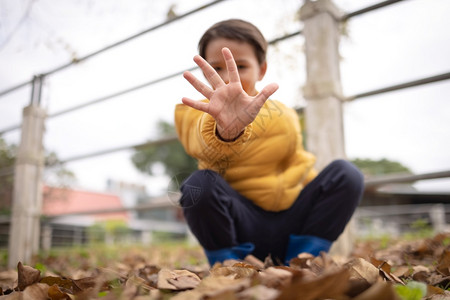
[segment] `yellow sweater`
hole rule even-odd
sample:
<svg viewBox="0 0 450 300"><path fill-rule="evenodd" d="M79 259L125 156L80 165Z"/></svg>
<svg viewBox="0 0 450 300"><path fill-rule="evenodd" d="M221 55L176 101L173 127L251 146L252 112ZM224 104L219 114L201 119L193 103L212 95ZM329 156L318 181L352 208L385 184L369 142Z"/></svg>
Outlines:
<svg viewBox="0 0 450 300"><path fill-rule="evenodd" d="M236 140L232 142L224 142L217 137L215 120L210 115L191 108L183 104L177 104L175 111L175 124L178 136L187 153L198 160L198 169L210 169L219 173L234 189L257 205L268 211L279 211L287 209L291 206L304 186L318 174L314 169L315 157L310 153L305 151L302 144L302 138L297 113L280 102L272 100L267 100L254 121L247 126L243 134Z"/></svg>

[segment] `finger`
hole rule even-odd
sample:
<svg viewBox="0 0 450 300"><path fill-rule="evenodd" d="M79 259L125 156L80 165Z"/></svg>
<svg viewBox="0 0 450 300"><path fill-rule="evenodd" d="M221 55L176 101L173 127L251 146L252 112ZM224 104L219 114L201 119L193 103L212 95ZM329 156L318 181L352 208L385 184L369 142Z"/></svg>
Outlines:
<svg viewBox="0 0 450 300"><path fill-rule="evenodd" d="M182 100L183 103L188 106L193 108L204 112L208 112L209 106L209 104L205 102L200 101L196 101L186 97L183 97Z"/></svg>
<svg viewBox="0 0 450 300"><path fill-rule="evenodd" d="M198 65L203 72L205 77L214 89L218 88L224 85L226 85L225 84L221 78L210 64L204 59L201 56L197 55L194 58L194 62Z"/></svg>
<svg viewBox="0 0 450 300"><path fill-rule="evenodd" d="M254 101L258 102L261 106L265 103L265 101L277 91L279 87L278 84L274 83L271 83L263 88L260 93L256 96Z"/></svg>
<svg viewBox="0 0 450 300"><path fill-rule="evenodd" d="M213 90L208 86L196 78L191 72L187 71L183 73L183 77L199 92L209 100L213 93Z"/></svg>
<svg viewBox="0 0 450 300"><path fill-rule="evenodd" d="M228 48L223 48L222 51L223 56L225 60L228 72L230 82L240 82L239 72L238 71L236 63L233 56L231 52Z"/></svg>

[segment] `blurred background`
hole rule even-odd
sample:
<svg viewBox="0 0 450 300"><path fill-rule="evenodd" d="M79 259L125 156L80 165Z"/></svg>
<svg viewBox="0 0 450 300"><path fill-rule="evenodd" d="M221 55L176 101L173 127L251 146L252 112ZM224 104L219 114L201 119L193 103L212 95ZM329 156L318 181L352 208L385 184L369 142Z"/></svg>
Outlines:
<svg viewBox="0 0 450 300"><path fill-rule="evenodd" d="M42 231L47 237L46 247L67 243L83 243L97 226L101 232L99 238L108 240L108 232L132 232L138 240L149 242L159 237L187 235L176 200L176 185L193 167L192 162L186 161L173 141L173 110L183 96L202 98L181 76L183 70L195 67L192 58L197 52L197 42L207 28L218 21L230 18L240 18L254 23L271 43L268 55L268 72L260 86L276 81L281 88L272 96L301 112L306 104L302 91L306 78L305 48L299 11L304 1L296 0L158 1L136 0L93 1L87 0L52 1L48 0L1 0L0 5L0 117L2 208L7 217L11 212L13 174L4 171L13 166L21 135L22 109L30 103L33 77L43 80L39 104L48 112L43 143L46 155L46 166L44 171L43 214L51 218ZM354 0L333 0L343 14L361 11L340 23L340 69L343 94L349 99L356 95L361 97L342 103L346 156L361 168L369 179L388 174L416 175L450 171L450 80L450 37L448 33L450 2L445 0L366 1ZM434 204L446 204L450 198L450 181L449 177L387 185L376 195L369 193L360 212L361 223L371 222L364 232L389 228L394 235L413 222L409 217L401 224L386 225L380 216L385 215L387 204L393 214L408 211L409 216L431 225ZM368 96L361 95L367 92L438 76L430 83ZM0 234L2 248L7 246L9 227L5 225ZM137 205L148 205L146 211L122 210ZM439 206L436 218L445 219L446 207ZM76 215L74 212L97 210L97 214ZM154 147L152 141L168 140L162 147ZM109 219L109 227L97 224ZM360 12L368 7L375 7L367 12ZM110 209L109 215L100 210ZM370 211L363 206L374 206Z"/></svg>

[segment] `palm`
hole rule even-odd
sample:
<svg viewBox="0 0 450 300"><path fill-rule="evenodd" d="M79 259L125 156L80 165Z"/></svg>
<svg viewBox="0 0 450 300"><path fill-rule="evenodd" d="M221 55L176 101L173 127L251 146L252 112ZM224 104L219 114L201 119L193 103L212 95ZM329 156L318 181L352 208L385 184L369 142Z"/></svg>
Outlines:
<svg viewBox="0 0 450 300"><path fill-rule="evenodd" d="M243 89L240 80L236 64L230 50L225 47L222 52L225 60L230 80L228 84L224 82L213 68L200 56L197 56L193 59L202 70L208 80L211 84L212 88L204 84L188 71L183 75L191 84L196 89L209 100L209 102L195 101L188 98L183 98L183 103L193 108L210 114L216 121L218 130L221 136L228 139L231 139L239 135L255 118L267 99L277 90L278 86L274 83L267 86L257 95L253 97L248 95Z"/></svg>

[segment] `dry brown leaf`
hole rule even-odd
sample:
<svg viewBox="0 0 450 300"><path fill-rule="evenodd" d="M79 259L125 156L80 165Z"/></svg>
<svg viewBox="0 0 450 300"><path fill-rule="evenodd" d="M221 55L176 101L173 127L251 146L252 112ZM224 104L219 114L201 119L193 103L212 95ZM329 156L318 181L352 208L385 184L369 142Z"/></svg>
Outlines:
<svg viewBox="0 0 450 300"><path fill-rule="evenodd" d="M445 249L440 257L437 265L436 268L437 271L446 276L449 276L450 274L450 250Z"/></svg>
<svg viewBox="0 0 450 300"><path fill-rule="evenodd" d="M296 257L292 258L289 262L289 266L293 267L304 268L310 268L310 261L314 259L315 257L314 255L307 253L301 253Z"/></svg>
<svg viewBox="0 0 450 300"><path fill-rule="evenodd" d="M370 262L377 268L387 273L391 273L391 268L390 264L383 260L379 260L374 257L370 257Z"/></svg>
<svg viewBox="0 0 450 300"><path fill-rule="evenodd" d="M199 283L200 281L201 280L190 276L181 276L183 277L178 277L174 279L168 279L168 283L173 284L171 285L175 286L176 290L183 290L192 289L196 287Z"/></svg>
<svg viewBox="0 0 450 300"><path fill-rule="evenodd" d="M280 293L280 291L276 289L267 287L263 285L257 285L252 287L251 287L241 292L237 295L240 300L251 300L255 299L262 300L272 300L277 299Z"/></svg>
<svg viewBox="0 0 450 300"><path fill-rule="evenodd" d="M307 265L309 265L310 270L316 274L316 275L320 275L329 269L337 267L337 265L334 261L329 255L324 252L321 252L319 256L312 258L314 259L307 260ZM298 256L301 257L302 254ZM310 254L305 254L308 255Z"/></svg>
<svg viewBox="0 0 450 300"><path fill-rule="evenodd" d="M160 270L160 268L156 266L148 265L147 265L142 268L140 268L137 272L138 276L146 280L147 284L155 288L157 287L158 274Z"/></svg>
<svg viewBox="0 0 450 300"><path fill-rule="evenodd" d="M261 282L261 284L271 288L275 288L279 289L286 286L290 283L293 276L294 275L290 272L281 268L273 267L269 267L268 269L264 270L259 273L259 278Z"/></svg>
<svg viewBox="0 0 450 300"><path fill-rule="evenodd" d="M366 280L369 284L373 284L380 279L379 272L378 268L377 268L371 263L361 258L355 258L350 261L344 265L350 272L350 278L353 279L358 279L356 280L362 279Z"/></svg>
<svg viewBox="0 0 450 300"><path fill-rule="evenodd" d="M399 296L396 293L394 289L392 284L385 282L377 282L364 292L352 299L355 300L401 300Z"/></svg>
<svg viewBox="0 0 450 300"><path fill-rule="evenodd" d="M22 299L25 300L48 300L48 294L49 286L45 284L40 283L36 283L26 287L24 291L22 293Z"/></svg>
<svg viewBox="0 0 450 300"><path fill-rule="evenodd" d="M134 275L131 275L127 280L125 284L125 287L132 286L134 286L142 289L148 291L153 290L154 288L147 284L145 280L145 279L142 278Z"/></svg>
<svg viewBox="0 0 450 300"><path fill-rule="evenodd" d="M17 286L17 280L18 274L17 276L17 271L13 270L8 270L0 272L0 288L4 291L10 289L11 289L15 286Z"/></svg>
<svg viewBox="0 0 450 300"><path fill-rule="evenodd" d="M243 290L249 287L251 283L250 278L245 278L235 279L231 277L222 276L220 277L208 277L202 280L202 281L197 288L198 290L203 291L204 295L211 297L214 297L221 294L225 292L230 292L235 293Z"/></svg>
<svg viewBox="0 0 450 300"><path fill-rule="evenodd" d="M80 291L92 288L99 286L103 286L103 290L107 288L103 279L102 276L98 276L94 277L88 277L82 278L75 280L73 280L74 284L77 286Z"/></svg>
<svg viewBox="0 0 450 300"><path fill-rule="evenodd" d="M333 272L325 273L313 280L303 281L301 276L295 277L293 278L292 283L285 288L281 290L281 293L277 299L284 300L293 299L304 300L323 299L334 298L342 296L346 293L349 287L349 282L350 274L349 270L344 268L336 269Z"/></svg>
<svg viewBox="0 0 450 300"><path fill-rule="evenodd" d="M178 290L191 289L196 287L200 283L201 279L195 274L189 271L185 270L177 270L161 269L158 274L158 281L157 286L159 289Z"/></svg>
<svg viewBox="0 0 450 300"><path fill-rule="evenodd" d="M254 256L252 255L247 255L244 261L252 265L258 269L259 270L264 269L264 262L263 262Z"/></svg>
<svg viewBox="0 0 450 300"><path fill-rule="evenodd" d="M0 296L0 300L22 300L23 298L22 292L16 292L6 295Z"/></svg>
<svg viewBox="0 0 450 300"><path fill-rule="evenodd" d="M395 270L391 273L398 277L402 278L403 277L407 277L411 275L412 273L412 268L409 266L399 266L395 268Z"/></svg>
<svg viewBox="0 0 450 300"><path fill-rule="evenodd" d="M18 290L23 291L26 287L38 282L40 278L40 271L29 266L24 266L20 261L17 268L18 270Z"/></svg>
<svg viewBox="0 0 450 300"><path fill-rule="evenodd" d="M204 278L201 282L195 289L178 293L178 294L170 299L177 300L186 300L215 299L226 299L228 300L237 299L235 295L236 293L244 290L249 287L251 283L249 278L235 279L231 277L222 276L218 277L208 277Z"/></svg>
<svg viewBox="0 0 450 300"><path fill-rule="evenodd" d="M71 299L67 293L62 292L56 284L53 285L48 288L48 298L50 298L52 300L69 300Z"/></svg>
<svg viewBox="0 0 450 300"><path fill-rule="evenodd" d="M205 298L203 293L200 291L194 289L194 290L183 291L170 298L172 300L200 300ZM161 298L156 298L159 299Z"/></svg>
<svg viewBox="0 0 450 300"><path fill-rule="evenodd" d="M253 266L249 265L241 267L239 264L234 264L233 266L229 267L216 267L212 268L210 272L212 277L223 276L232 276L237 279L242 278L251 277L256 276L258 272Z"/></svg>
<svg viewBox="0 0 450 300"><path fill-rule="evenodd" d="M61 277L48 276L41 279L40 283L48 284L46 285L51 286L55 285L58 286L61 291L65 293L74 294L81 292L81 290L72 279Z"/></svg>
<svg viewBox="0 0 450 300"><path fill-rule="evenodd" d="M440 294L441 295L445 294L445 291L442 289L441 288L430 285L427 285L427 296L431 296L436 294Z"/></svg>
<svg viewBox="0 0 450 300"><path fill-rule="evenodd" d="M383 279L397 283L404 285L404 282L400 279L394 274L391 273L391 265L386 262L387 261L378 260L372 256L370 260L373 265L379 269L379 273L382 277Z"/></svg>

